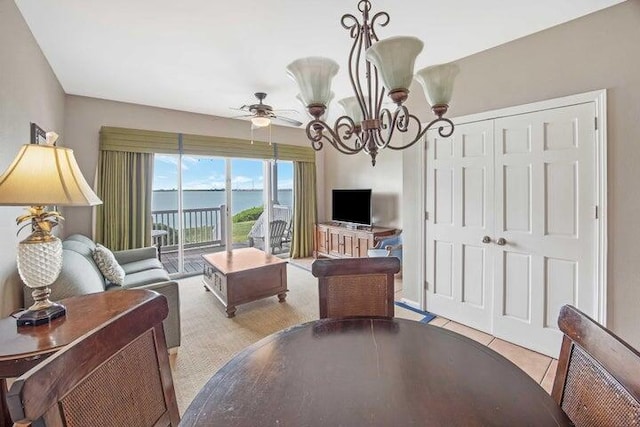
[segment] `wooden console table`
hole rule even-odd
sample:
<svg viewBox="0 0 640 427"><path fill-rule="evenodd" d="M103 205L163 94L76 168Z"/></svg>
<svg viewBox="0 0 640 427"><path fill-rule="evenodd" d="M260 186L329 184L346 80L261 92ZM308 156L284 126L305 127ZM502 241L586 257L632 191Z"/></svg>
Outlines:
<svg viewBox="0 0 640 427"><path fill-rule="evenodd" d="M37 326L24 326L18 327L14 317L0 319L0 427L13 426L8 411L5 394L7 390L6 379L18 377L51 355L76 339L103 324L110 319L135 307L147 300L155 293L143 290L118 290L120 291L102 292L63 299L59 301L65 306L67 311L65 316L55 319L50 323Z"/></svg>
<svg viewBox="0 0 640 427"><path fill-rule="evenodd" d="M227 317L234 317L237 305L276 295L281 303L286 299L287 285L286 261L255 248L243 248L230 251L226 251L202 255L205 262L204 269L204 287L213 293L222 303L226 310Z"/></svg>
<svg viewBox="0 0 640 427"><path fill-rule="evenodd" d="M321 256L337 258L354 257L367 257L367 253L368 249L372 249L378 239L396 234L397 230L393 228L371 227L356 229L352 229L342 225L327 223L316 224L316 233L314 257L317 258Z"/></svg>

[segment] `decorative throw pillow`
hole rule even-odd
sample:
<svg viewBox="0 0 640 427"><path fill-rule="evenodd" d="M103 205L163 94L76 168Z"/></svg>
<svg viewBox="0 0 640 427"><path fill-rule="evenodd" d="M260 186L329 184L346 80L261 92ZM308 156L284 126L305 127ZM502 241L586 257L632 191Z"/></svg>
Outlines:
<svg viewBox="0 0 640 427"><path fill-rule="evenodd" d="M125 271L118 263L112 251L105 247L96 243L96 247L92 254L94 260L105 278L114 284L123 285L125 276Z"/></svg>

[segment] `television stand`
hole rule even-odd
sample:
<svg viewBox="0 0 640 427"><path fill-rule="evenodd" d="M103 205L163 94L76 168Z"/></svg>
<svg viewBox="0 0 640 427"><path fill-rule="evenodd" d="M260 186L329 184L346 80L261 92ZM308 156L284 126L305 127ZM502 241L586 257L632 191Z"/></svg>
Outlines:
<svg viewBox="0 0 640 427"><path fill-rule="evenodd" d="M349 230L369 230L372 228L369 226L365 226L354 224L345 224L344 227ZM336 225L339 226L341 225Z"/></svg>
<svg viewBox="0 0 640 427"><path fill-rule="evenodd" d="M315 258L322 257L340 258L359 257L367 257L368 250L374 247L377 240L381 238L393 235L397 233L396 228L372 227L358 227L357 225L347 226L342 224L332 223L320 223L316 225L314 256Z"/></svg>

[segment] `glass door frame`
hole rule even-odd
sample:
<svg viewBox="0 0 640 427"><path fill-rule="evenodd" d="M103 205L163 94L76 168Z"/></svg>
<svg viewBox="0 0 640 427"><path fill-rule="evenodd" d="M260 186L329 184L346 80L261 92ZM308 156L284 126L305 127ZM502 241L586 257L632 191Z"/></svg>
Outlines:
<svg viewBox="0 0 640 427"><path fill-rule="evenodd" d="M185 256L184 238L185 220L183 212L184 211L183 176L184 171L183 162L185 154L178 152L177 177L177 199L178 218L180 218L177 225L178 241L178 271L171 275L179 277L185 274L184 267L184 254ZM277 173L274 169L278 163L272 159L261 159L263 164L263 195L264 223L270 224L272 217L274 197L274 193L277 183L272 181L277 178ZM227 252L233 251L233 237L232 192L232 160L241 158L222 157L225 162L225 197L226 199L224 217L226 233L224 245ZM265 226L264 251L268 254L272 254L271 239L268 226ZM214 156L202 156L205 157L216 157Z"/></svg>

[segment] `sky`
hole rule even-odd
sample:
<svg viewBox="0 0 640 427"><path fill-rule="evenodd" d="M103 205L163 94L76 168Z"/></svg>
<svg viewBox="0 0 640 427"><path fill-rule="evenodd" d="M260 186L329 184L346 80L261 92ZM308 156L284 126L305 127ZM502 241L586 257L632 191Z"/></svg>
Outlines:
<svg viewBox="0 0 640 427"><path fill-rule="evenodd" d="M218 158L182 155L182 177L184 189L225 189L225 158ZM232 159L232 189L254 189L261 190L263 186L263 160L245 159ZM176 189L178 180L178 155L169 155L155 154L154 159L154 169L153 190L159 190ZM293 189L293 169L292 162L278 162L278 189Z"/></svg>

